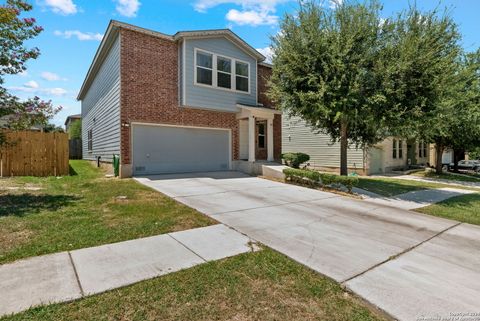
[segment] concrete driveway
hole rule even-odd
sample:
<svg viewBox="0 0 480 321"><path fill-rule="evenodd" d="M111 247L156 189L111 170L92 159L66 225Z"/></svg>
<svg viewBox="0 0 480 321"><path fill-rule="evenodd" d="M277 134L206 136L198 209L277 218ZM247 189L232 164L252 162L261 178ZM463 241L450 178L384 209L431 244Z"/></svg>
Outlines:
<svg viewBox="0 0 480 321"><path fill-rule="evenodd" d="M480 313L480 231L479 227L416 213L383 205L339 196L334 194L248 176L235 172L214 172L208 173L165 175L135 178L140 182L208 215L225 224L317 271L341 283L394 317L401 320L415 320L423 318L449 317L454 313Z"/></svg>

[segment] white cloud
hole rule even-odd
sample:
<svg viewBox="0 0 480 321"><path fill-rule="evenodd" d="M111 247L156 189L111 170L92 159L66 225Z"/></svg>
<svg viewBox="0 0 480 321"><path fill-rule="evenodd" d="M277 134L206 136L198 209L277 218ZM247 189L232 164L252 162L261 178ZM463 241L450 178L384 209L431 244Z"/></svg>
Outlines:
<svg viewBox="0 0 480 321"><path fill-rule="evenodd" d="M27 70L25 70L17 74L20 76L23 77L28 77L28 75L29 75Z"/></svg>
<svg viewBox="0 0 480 321"><path fill-rule="evenodd" d="M266 58L265 62L270 63L272 62L273 52L272 48L269 46L268 46L264 48L257 48L256 50L266 57Z"/></svg>
<svg viewBox="0 0 480 321"><path fill-rule="evenodd" d="M197 0L194 4L194 9L199 12L205 12L209 9L222 4L233 4L241 7L241 10L231 9L226 13L226 19L231 22L240 25L250 25L254 26L263 25L272 25L277 23L279 18L275 14L276 10L276 6L290 0L265 0L261 1L255 0Z"/></svg>
<svg viewBox="0 0 480 321"><path fill-rule="evenodd" d="M103 35L99 33L85 33L78 30L70 30L62 31L56 30L55 32L54 30L54 35L62 37L66 39L71 39L69 38L76 37L78 40L83 41L87 41L91 40L100 41L103 39Z"/></svg>
<svg viewBox="0 0 480 321"><path fill-rule="evenodd" d="M78 12L77 7L73 2L72 0L45 0L45 5L49 7L52 11L59 14L66 15L74 14Z"/></svg>
<svg viewBox="0 0 480 321"><path fill-rule="evenodd" d="M123 16L128 17L136 17L138 11L141 4L139 0L115 0L117 3L116 8L117 12Z"/></svg>
<svg viewBox="0 0 480 321"><path fill-rule="evenodd" d="M33 80L31 80L27 82L23 85L26 87L34 89L39 88L39 84L35 81Z"/></svg>
<svg viewBox="0 0 480 321"><path fill-rule="evenodd" d="M237 24L238 25L249 25L253 26L264 25L270 25L278 23L278 16L270 15L268 11L257 11L251 10L239 11L235 9L232 9L227 12L226 18L227 20Z"/></svg>
<svg viewBox="0 0 480 321"><path fill-rule="evenodd" d="M6 88L12 91L13 91L39 95L56 96L63 96L67 94L68 92L66 89L57 87L53 88L40 88L38 84L34 81L32 81L34 84L30 82L27 83L23 86L18 86L8 87ZM33 87L35 86L35 84L36 84L37 87Z"/></svg>
<svg viewBox="0 0 480 321"><path fill-rule="evenodd" d="M329 0L329 4L330 8L334 9L338 6L343 4L344 0Z"/></svg>
<svg viewBox="0 0 480 321"><path fill-rule="evenodd" d="M68 80L65 78L63 78L59 76L59 75L52 72L51 72L46 71L41 73L41 77L46 80L49 81Z"/></svg>

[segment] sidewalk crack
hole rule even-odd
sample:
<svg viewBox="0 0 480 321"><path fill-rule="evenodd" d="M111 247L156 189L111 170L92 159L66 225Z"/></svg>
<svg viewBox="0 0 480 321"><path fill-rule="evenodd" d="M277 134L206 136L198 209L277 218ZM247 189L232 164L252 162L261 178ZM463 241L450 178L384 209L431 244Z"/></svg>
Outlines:
<svg viewBox="0 0 480 321"><path fill-rule="evenodd" d="M79 278L77 270L75 265L70 251L67 252L68 254L73 268L77 283L78 284L81 295L83 298L85 295L85 294L80 281Z"/></svg>
<svg viewBox="0 0 480 321"><path fill-rule="evenodd" d="M208 260L207 260L194 251L186 245L174 237L169 233L168 234L169 236L184 247L191 252L197 256L205 262L208 262Z"/></svg>
<svg viewBox="0 0 480 321"><path fill-rule="evenodd" d="M366 270L359 273L355 275L340 282L342 284L346 283L351 280L356 278L376 268L403 255L415 249L423 244L452 229L463 223L459 222L447 228L442 230L430 237L417 244L414 245L396 254L391 256L385 260L382 261L374 265Z"/></svg>

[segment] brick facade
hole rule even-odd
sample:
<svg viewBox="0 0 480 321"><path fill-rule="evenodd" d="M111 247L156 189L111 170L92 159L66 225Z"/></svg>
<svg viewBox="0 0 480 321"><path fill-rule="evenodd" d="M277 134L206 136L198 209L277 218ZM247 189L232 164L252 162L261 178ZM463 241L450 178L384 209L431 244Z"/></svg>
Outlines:
<svg viewBox="0 0 480 321"><path fill-rule="evenodd" d="M232 134L232 156L235 161L239 158L239 124L235 113L219 112L179 106L178 53L178 44L174 41L135 31L121 28L120 32L121 50L121 105L121 155L122 165L131 164L131 126L124 126L133 122L156 123L189 126L224 128L230 129ZM281 121L276 117L274 122L275 144L275 158L279 158L281 143ZM259 74L265 75L268 71L259 65ZM259 79L258 87L259 91L267 85ZM259 97L259 101L264 98L263 92Z"/></svg>
<svg viewBox="0 0 480 321"><path fill-rule="evenodd" d="M269 108L274 108L272 101L267 97L268 85L268 81L271 76L272 72L271 68L265 65L259 64L257 69L258 77L257 81L258 95L258 103L263 104L264 107ZM280 162L281 158L281 130L282 126L281 115L276 115L273 122L274 144L274 159ZM262 157L267 158L263 155L259 155Z"/></svg>

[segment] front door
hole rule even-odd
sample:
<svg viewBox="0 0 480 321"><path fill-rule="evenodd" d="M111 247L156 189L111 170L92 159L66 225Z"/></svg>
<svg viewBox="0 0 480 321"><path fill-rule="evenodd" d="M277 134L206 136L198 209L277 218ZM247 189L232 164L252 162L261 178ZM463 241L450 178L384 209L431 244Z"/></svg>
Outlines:
<svg viewBox="0 0 480 321"><path fill-rule="evenodd" d="M266 160L267 158L267 121L265 120L261 120L256 122L256 131L255 129L256 137L255 141L256 147L255 149L256 153L256 159L261 160Z"/></svg>

